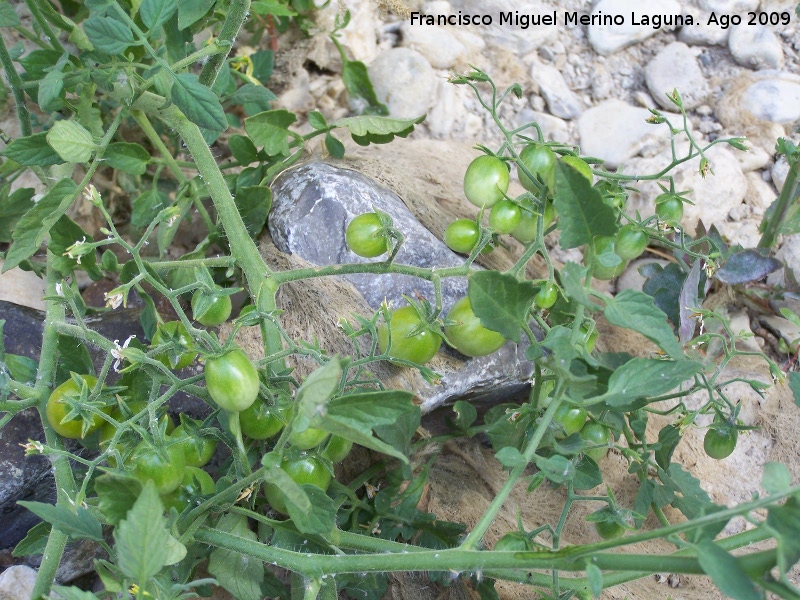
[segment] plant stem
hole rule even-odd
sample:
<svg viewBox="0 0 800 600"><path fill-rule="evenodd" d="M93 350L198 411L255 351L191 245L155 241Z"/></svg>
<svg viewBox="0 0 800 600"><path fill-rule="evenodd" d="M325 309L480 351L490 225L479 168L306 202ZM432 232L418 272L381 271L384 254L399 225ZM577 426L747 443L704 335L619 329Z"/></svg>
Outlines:
<svg viewBox="0 0 800 600"><path fill-rule="evenodd" d="M173 72L179 71L205 57L212 56L223 53L227 53L230 49L221 46L217 40L169 66Z"/></svg>
<svg viewBox="0 0 800 600"><path fill-rule="evenodd" d="M36 0L26 0L26 3L35 21L41 28L48 41L54 49L61 53L66 51L51 28L49 24L43 16Z"/></svg>
<svg viewBox="0 0 800 600"><path fill-rule="evenodd" d="M790 159L790 168L780 194L775 204L775 209L772 215L767 222L766 227L757 247L767 249L771 248L775 245L777 238L779 229L783 224L787 213L798 192L798 163L792 164Z"/></svg>
<svg viewBox="0 0 800 600"><path fill-rule="evenodd" d="M227 51L213 55L203 68L199 77L200 83L209 87L213 85L220 70L249 12L250 6L250 0L231 0L229 5L227 17L221 29L220 34L217 40L217 44L224 47L225 43L228 44Z"/></svg>
<svg viewBox="0 0 800 600"><path fill-rule="evenodd" d="M0 34L0 62L4 69L14 97L18 121L19 121L21 133L23 137L30 136L32 132L30 117L30 113L26 104L22 81L16 70L9 54L2 34Z"/></svg>

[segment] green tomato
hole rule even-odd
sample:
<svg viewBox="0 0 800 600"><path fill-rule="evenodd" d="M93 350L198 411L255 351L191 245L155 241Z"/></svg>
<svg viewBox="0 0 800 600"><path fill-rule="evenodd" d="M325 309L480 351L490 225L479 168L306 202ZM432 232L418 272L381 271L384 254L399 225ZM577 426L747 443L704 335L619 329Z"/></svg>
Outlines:
<svg viewBox="0 0 800 600"><path fill-rule="evenodd" d="M583 160L575 156L566 155L568 156L563 156L559 159L563 164L568 165L575 169L587 179L591 183L593 180L593 174L590 166Z"/></svg>
<svg viewBox="0 0 800 600"><path fill-rule="evenodd" d="M193 351L195 345L184 324L178 320L160 324L152 340L152 346L156 347L165 344L171 345L167 350L154 356L154 358L172 370L177 370L185 368L192 364L198 353Z"/></svg>
<svg viewBox="0 0 800 600"><path fill-rule="evenodd" d="M263 440L268 439L278 434L284 427L285 423L283 419L287 411L281 411L276 407L268 405L264 400L259 398L247 408L240 412L240 427L243 434L249 438L255 440Z"/></svg>
<svg viewBox="0 0 800 600"><path fill-rule="evenodd" d="M53 390L46 404L46 416L49 423L55 432L65 438L74 439L82 439L100 428L106 421L98 415L93 415L86 421L81 417L65 419L72 410L68 400L73 398L78 400L81 395L81 387L71 377ZM90 390L97 384L97 378L89 375L79 375L82 381ZM101 410L107 413L111 411L110 406Z"/></svg>
<svg viewBox="0 0 800 600"><path fill-rule="evenodd" d="M477 357L491 354L503 346L506 341L502 334L484 327L478 317L474 314L468 297L465 297L456 302L448 314L447 319L459 323L445 328L445 333L451 345L459 352L470 357Z"/></svg>
<svg viewBox="0 0 800 600"><path fill-rule="evenodd" d="M656 198L656 205L655 212L661 220L665 221L671 224L679 223L683 217L684 209L683 202L676 196L669 194L663 194Z"/></svg>
<svg viewBox="0 0 800 600"><path fill-rule="evenodd" d="M127 468L132 476L140 481L144 485L149 480L153 481L159 494L163 495L171 493L180 486L184 476L185 468L185 458L183 449L180 444L170 444L157 449L144 440L139 443L126 463Z"/></svg>
<svg viewBox="0 0 800 600"><path fill-rule="evenodd" d="M349 454L353 446L353 442L343 437L336 435L331 435L331 436L321 453L321 456L330 460L332 464L337 464L343 461Z"/></svg>
<svg viewBox="0 0 800 600"><path fill-rule="evenodd" d="M738 431L732 426L726 423L715 423L706 433L704 437L704 450L709 457L719 460L726 458L734 451L738 440Z"/></svg>
<svg viewBox="0 0 800 600"><path fill-rule="evenodd" d="M388 355L393 359L409 361L424 366L438 351L441 345L441 337L429 329L425 329L418 333L411 334L422 322L417 310L409 305L397 309L391 312L389 326L384 323L378 327L378 345L381 353L386 353L389 342L389 333L391 333L391 345L388 349Z"/></svg>
<svg viewBox="0 0 800 600"><path fill-rule="evenodd" d="M556 434L556 439L562 439L582 430L587 419L588 413L583 407L566 404L562 404L557 410L552 421L559 426L559 430Z"/></svg>
<svg viewBox="0 0 800 600"><path fill-rule="evenodd" d="M519 531L513 531L505 534L494 544L493 551L505 551L522 552L531 550L531 545L527 536Z"/></svg>
<svg viewBox="0 0 800 600"><path fill-rule="evenodd" d="M615 521L599 521L594 523L596 531L602 539L607 540L617 539L623 537L628 529L625 526Z"/></svg>
<svg viewBox="0 0 800 600"><path fill-rule="evenodd" d="M466 170L464 180L464 193L468 200L476 206L489 208L503 199L509 185L509 172L504 162L496 157L485 155L473 160Z"/></svg>
<svg viewBox="0 0 800 600"><path fill-rule="evenodd" d="M177 445L183 450L185 459L185 465L191 467L201 467L207 464L211 459L216 449L217 444L217 440L211 437L190 436L183 425L179 425L170 436L172 440L177 441Z"/></svg>
<svg viewBox="0 0 800 600"><path fill-rule="evenodd" d="M614 251L620 258L626 261L636 259L644 252L648 245L649 237L646 232L636 225L632 224L624 225L617 233L614 242Z"/></svg>
<svg viewBox="0 0 800 600"><path fill-rule="evenodd" d="M614 245L615 239L611 236L595 236L590 250L587 246L587 252L593 257L592 272L592 276L601 280L609 280L620 275L624 270L627 262L616 254Z"/></svg>
<svg viewBox="0 0 800 600"><path fill-rule="evenodd" d="M309 427L301 432L292 431L289 435L289 443L296 448L303 450L309 450L318 446L326 440L330 434L328 432L315 428Z"/></svg>
<svg viewBox="0 0 800 600"><path fill-rule="evenodd" d="M519 224L521 220L521 209L514 203L504 199L495 204L492 208L490 213L489 220L490 227L498 233L503 234L511 233Z"/></svg>
<svg viewBox="0 0 800 600"><path fill-rule="evenodd" d="M297 459L284 459L280 467L299 485L313 485L324 491L328 489L331 479L330 472L320 460L311 455L307 455ZM270 505L277 511L287 515L287 511L284 494L275 484L267 483L264 488L266 497Z"/></svg>
<svg viewBox="0 0 800 600"><path fill-rule="evenodd" d="M203 325L209 327L217 326L227 321L232 311L232 302L230 296L214 296L206 310L198 315L199 302L207 295L203 291L198 289L193 294L191 303L194 319Z"/></svg>
<svg viewBox="0 0 800 600"><path fill-rule="evenodd" d="M388 240L384 227L378 214L372 212L362 214L354 218L347 227L345 237L348 247L356 254L362 257L373 258L386 253L389 248Z"/></svg>
<svg viewBox="0 0 800 600"><path fill-rule="evenodd" d="M553 192L555 185L555 167L557 158L554 152L546 145L533 143L526 146L520 153L519 157L521 162L530 172L535 178L544 184L548 191ZM533 193L538 193L539 189L525 174L522 169L518 167L517 172L520 183L527 190Z"/></svg>
<svg viewBox="0 0 800 600"><path fill-rule="evenodd" d="M558 287L552 282L544 283L537 293L534 298L534 302L539 308L548 309L552 307L556 302L558 298Z"/></svg>
<svg viewBox="0 0 800 600"><path fill-rule="evenodd" d="M206 360L205 367L205 378L207 389L212 398L221 409L231 412L239 412L246 409L254 403L258 395L259 389L259 379L257 370L246 354L239 348L230 351L223 355Z"/></svg>
<svg viewBox="0 0 800 600"><path fill-rule="evenodd" d="M581 438L591 447L584 451L587 456L598 462L606 455L612 439L611 430L603 424L592 421L588 421L580 431Z"/></svg>
<svg viewBox="0 0 800 600"><path fill-rule="evenodd" d="M580 328L581 337L580 338L587 352L590 353L594 350L598 336L598 332L596 328L591 325L587 322L583 322Z"/></svg>
<svg viewBox="0 0 800 600"><path fill-rule="evenodd" d="M201 469L187 466L184 472L184 476L179 487L170 493L161 496L162 503L167 511L174 508L180 513L189 508L193 501L197 501L197 496L207 496L214 493L214 482L210 475Z"/></svg>
<svg viewBox="0 0 800 600"><path fill-rule="evenodd" d="M480 231L478 225L475 221L468 219L458 219L449 224L444 233L444 240L447 246L455 252L463 254L470 254L480 239Z"/></svg>

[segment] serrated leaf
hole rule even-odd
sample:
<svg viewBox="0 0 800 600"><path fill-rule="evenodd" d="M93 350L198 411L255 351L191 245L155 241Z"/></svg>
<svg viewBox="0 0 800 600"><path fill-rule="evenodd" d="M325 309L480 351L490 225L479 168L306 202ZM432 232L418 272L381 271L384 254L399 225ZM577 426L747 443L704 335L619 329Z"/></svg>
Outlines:
<svg viewBox="0 0 800 600"><path fill-rule="evenodd" d="M177 9L177 5L176 0L142 0L139 9L138 13L146 27L151 31L159 27L171 18Z"/></svg>
<svg viewBox="0 0 800 600"><path fill-rule="evenodd" d="M34 206L33 197L35 191L31 188L20 188L10 194L6 194L8 187L2 192L0 192L0 243L9 243L12 239L12 232L14 231L16 224L23 215Z"/></svg>
<svg viewBox="0 0 800 600"><path fill-rule="evenodd" d="M264 577L264 566L262 562L233 551L221 548L216 548L210 553L208 570L217 580L219 584L239 600L260 600L262 596L260 587ZM229 513L222 516L215 528L250 541L256 541L258 536L247 527L247 518L243 515Z"/></svg>
<svg viewBox="0 0 800 600"><path fill-rule="evenodd" d="M302 432L308 428L313 420L321 415L326 415L326 406L334 394L338 390L342 374L342 365L340 360L334 359L311 373L305 380L298 390L296 403L297 413L293 423L293 431Z"/></svg>
<svg viewBox="0 0 800 600"><path fill-rule="evenodd" d="M92 134L76 121L57 121L46 135L47 142L65 162L76 163L84 163L89 161L96 147Z"/></svg>
<svg viewBox="0 0 800 600"><path fill-rule="evenodd" d="M762 255L754 249L746 249L731 255L721 268L717 270L713 277L726 284L742 284L760 280L783 266L782 262L772 257Z"/></svg>
<svg viewBox="0 0 800 600"><path fill-rule="evenodd" d="M13 7L5 0L0 3L0 27L15 27L21 25L21 22Z"/></svg>
<svg viewBox="0 0 800 600"><path fill-rule="evenodd" d="M109 145L102 156L105 163L115 169L134 175L143 175L146 171L147 165L151 157L145 148L135 143L117 142Z"/></svg>
<svg viewBox="0 0 800 600"><path fill-rule="evenodd" d="M63 335L59 335L57 339L57 347L59 354L59 363L57 367L57 381L64 381L70 378L70 372L93 375L95 371L91 356L85 343L76 338Z"/></svg>
<svg viewBox="0 0 800 600"><path fill-rule="evenodd" d="M677 446L681 439L680 430L675 426L670 424L664 427L659 431L658 442L660 446L655 453L656 462L662 469L667 470L671 462L671 458Z"/></svg>
<svg viewBox="0 0 800 600"><path fill-rule="evenodd" d="M328 536L335 527L336 508L332 499L321 489L312 485L301 485L309 503L307 511L303 502L303 508L293 502L289 496L286 497L286 507L292 521L300 532L306 534Z"/></svg>
<svg viewBox="0 0 800 600"><path fill-rule="evenodd" d="M253 186L238 189L234 198L235 204L249 234L252 238L256 239L263 229L265 225L272 202L272 193L270 188L266 186Z"/></svg>
<svg viewBox="0 0 800 600"><path fill-rule="evenodd" d="M697 544L697 554L700 565L704 572L708 575L723 594L737 600L760 600L761 596L745 573L739 566L735 558L716 544L710 540L706 539Z"/></svg>
<svg viewBox="0 0 800 600"><path fill-rule="evenodd" d="M679 338L682 343L688 343L694 336L694 332L696 327L697 317L693 315L698 307L702 306L698 296L698 287L700 283L701 275L702 271L701 266L701 261L697 259L691 269L681 289L679 297L679 308L680 322L678 330L679 334Z"/></svg>
<svg viewBox="0 0 800 600"><path fill-rule="evenodd" d="M427 116L405 119L367 115L343 118L331 124L334 127L344 127L348 129L352 138L357 144L365 146L371 143L381 144L391 142L395 136L405 138L413 131L414 126L424 121Z"/></svg>
<svg viewBox="0 0 800 600"><path fill-rule="evenodd" d="M769 507L765 526L770 530L777 540L778 546L778 566L781 573L786 574L800 559L800 501L794 496L787 499L783 505Z"/></svg>
<svg viewBox="0 0 800 600"><path fill-rule="evenodd" d="M6 354L4 359L5 365L12 378L20 382L27 383L31 383L35 382L38 365L38 363L29 357L12 354Z"/></svg>
<svg viewBox="0 0 800 600"><path fill-rule="evenodd" d="M44 553L52 527L50 523L42 521L38 523L29 529L24 537L15 547L12 552L12 556L16 557L40 555Z"/></svg>
<svg viewBox="0 0 800 600"><path fill-rule="evenodd" d="M71 179L65 178L56 183L27 213L20 218L15 229L12 234L13 242L7 253L3 271L4 272L18 265L37 251L47 235L50 229L71 204L67 200L75 197L77 186Z"/></svg>
<svg viewBox="0 0 800 600"><path fill-rule="evenodd" d="M37 102L42 110L52 112L61 108L64 89L64 73L58 70L52 70L40 82L37 97Z"/></svg>
<svg viewBox="0 0 800 600"><path fill-rule="evenodd" d="M505 467L513 468L519 466L523 466L527 465L527 462L518 449L512 446L505 446L496 453L495 458Z"/></svg>
<svg viewBox="0 0 800 600"><path fill-rule="evenodd" d="M251 140L247 136L241 135L233 135L228 139L229 148L235 159L243 166L245 166L258 161L258 153L257 149Z"/></svg>
<svg viewBox="0 0 800 600"><path fill-rule="evenodd" d="M276 96L268 89L260 85L249 83L240 87L229 97L228 101L232 103L243 107L247 115L253 115L263 111L270 110L272 101L276 100Z"/></svg>
<svg viewBox="0 0 800 600"><path fill-rule="evenodd" d="M584 288L584 281L586 277L588 269L585 267L573 262L567 262L562 269L560 273L562 285L568 298L588 308L596 310L599 307L590 300Z"/></svg>
<svg viewBox="0 0 800 600"><path fill-rule="evenodd" d="M259 113L245 119L244 124L247 133L256 146L262 146L265 153L269 156L287 155L289 151L289 138L291 134L288 128L297 120L296 114L284 109L278 109Z"/></svg>
<svg viewBox="0 0 800 600"><path fill-rule="evenodd" d="M555 455L551 457L544 457L536 456L534 460L536 465L552 483L560 484L570 480L574 477L574 464L563 456Z"/></svg>
<svg viewBox="0 0 800 600"><path fill-rule="evenodd" d="M94 14L81 24L86 35L96 50L112 55L123 54L128 47L134 44L134 36L128 25L111 16L101 16Z"/></svg>
<svg viewBox="0 0 800 600"><path fill-rule="evenodd" d="M527 316L538 288L528 281L520 281L512 275L491 271L481 271L472 274L469 279L468 294L472 309L484 327L500 333L505 337L519 343L521 330L527 323Z"/></svg>
<svg viewBox="0 0 800 600"><path fill-rule="evenodd" d="M361 114L380 115L384 116L389 114L388 107L379 101L369 77L366 65L359 61L354 61L346 60L343 65L341 77L351 101L360 99L367 105Z"/></svg>
<svg viewBox="0 0 800 600"><path fill-rule="evenodd" d="M200 83L198 76L190 73L183 73L175 76L170 98L188 119L200 127L215 132L223 132L228 128L227 120L222 106L216 94L209 88Z"/></svg>
<svg viewBox="0 0 800 600"><path fill-rule="evenodd" d="M687 276L677 263L671 263L665 267L655 264L646 265L640 269L647 279L641 290L653 298L654 304L666 314L671 322L677 326L680 322L680 306L679 297Z"/></svg>
<svg viewBox="0 0 800 600"><path fill-rule="evenodd" d="M610 377L606 393L600 398L611 406L624 406L639 398L655 397L669 392L702 370L702 366L695 361L685 360L672 361L646 358L634 358L616 369Z"/></svg>
<svg viewBox="0 0 800 600"><path fill-rule="evenodd" d="M610 324L636 331L655 343L673 358L678 359L683 358L683 351L667 321L666 314L654 304L653 298L638 290L626 289L613 298L609 298L603 313Z"/></svg>
<svg viewBox="0 0 800 600"><path fill-rule="evenodd" d="M144 585L164 567L167 561L169 532L167 531L163 515L163 506L153 481L148 481L133 506L114 531L115 545L117 556L117 565L124 574L140 585Z"/></svg>
<svg viewBox="0 0 800 600"><path fill-rule="evenodd" d="M201 19L214 5L217 0L178 0L177 6L178 14L178 28L182 30L189 27Z"/></svg>
<svg viewBox="0 0 800 600"><path fill-rule="evenodd" d="M686 516L691 519L699 515L702 509L712 503L710 497L702 488L699 480L677 463L671 463L666 471L660 471L662 482L671 490L677 493L671 503Z"/></svg>
<svg viewBox="0 0 800 600"><path fill-rule="evenodd" d="M592 186L591 182L574 168L559 161L556 166L555 181L555 194L554 205L559 215L559 227L561 231L559 243L563 249L575 248L591 243L595 236L613 236L616 230L616 218L614 209L604 203L600 192Z"/></svg>
<svg viewBox="0 0 800 600"><path fill-rule="evenodd" d="M794 399L795 404L800 408L800 373L794 371L789 373L788 379L788 383L789 387L792 392Z"/></svg>
<svg viewBox="0 0 800 600"><path fill-rule="evenodd" d="M112 525L116 525L125 518L141 493L142 487L139 481L130 477L125 477L109 474L103 474L95 480L95 488L98 498L98 508L108 522Z"/></svg>
<svg viewBox="0 0 800 600"><path fill-rule="evenodd" d="M47 133L43 132L37 134L15 139L3 150L2 154L8 158L26 167L47 167L65 162L58 154L47 142Z"/></svg>
<svg viewBox="0 0 800 600"><path fill-rule="evenodd" d="M101 524L93 514L87 509L80 507L75 511L60 505L53 505L39 502L25 501L16 502L29 510L45 521L51 523L53 527L61 531L68 536L78 539L87 539L98 541L103 541Z"/></svg>

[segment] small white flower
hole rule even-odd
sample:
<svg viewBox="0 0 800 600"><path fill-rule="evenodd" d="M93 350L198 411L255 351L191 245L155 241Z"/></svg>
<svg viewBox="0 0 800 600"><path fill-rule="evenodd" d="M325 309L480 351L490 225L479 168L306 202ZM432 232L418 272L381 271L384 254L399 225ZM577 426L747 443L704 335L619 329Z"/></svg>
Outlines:
<svg viewBox="0 0 800 600"><path fill-rule="evenodd" d="M124 357L122 351L127 348L132 340L136 338L136 335L131 335L125 340L120 347L119 340L114 340L114 347L111 351L111 355L115 360L113 367L115 372L119 372L119 368L120 364L124 361Z"/></svg>
<svg viewBox="0 0 800 600"><path fill-rule="evenodd" d="M63 286L63 282L59 282L55 284L55 291L58 296L63 297L64 297Z"/></svg>
<svg viewBox="0 0 800 600"><path fill-rule="evenodd" d="M105 302L107 308L116 309L123 303L124 297L124 293L116 289L111 292L107 292L104 294Z"/></svg>

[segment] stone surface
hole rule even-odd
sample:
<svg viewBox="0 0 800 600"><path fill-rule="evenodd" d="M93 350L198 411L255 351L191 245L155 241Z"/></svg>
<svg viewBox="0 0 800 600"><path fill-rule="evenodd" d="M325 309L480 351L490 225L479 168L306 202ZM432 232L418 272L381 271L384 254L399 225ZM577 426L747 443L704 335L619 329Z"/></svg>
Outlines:
<svg viewBox="0 0 800 600"><path fill-rule="evenodd" d="M800 119L800 77L793 74L777 73L765 75L748 86L743 92L739 102L740 107L759 119L784 124L790 124Z"/></svg>
<svg viewBox="0 0 800 600"><path fill-rule="evenodd" d="M710 91L706 80L691 49L686 44L679 42L674 42L661 49L657 55L645 66L646 82L652 96L661 107L667 109L675 109L674 104L665 96L676 88L681 96L684 108L692 109L700 105L704 102Z"/></svg>
<svg viewBox="0 0 800 600"><path fill-rule="evenodd" d="M751 207L753 216L761 217L778 196L773 186L763 180L759 172L749 172L745 174L747 185L746 203Z"/></svg>
<svg viewBox="0 0 800 600"><path fill-rule="evenodd" d="M425 57L430 65L437 69L450 69L457 66L461 67L467 58L467 49L462 42L445 27L433 26L411 26L409 21L404 21L400 28L403 40L403 46L419 52Z"/></svg>
<svg viewBox="0 0 800 600"><path fill-rule="evenodd" d="M731 28L731 32L728 38L728 47L735 61L742 66L755 69L780 69L784 62L784 53L780 42L776 36L769 28L759 25L748 25L742 24Z"/></svg>
<svg viewBox="0 0 800 600"><path fill-rule="evenodd" d="M0 274L0 300L7 301L33 308L44 310L45 306L44 296L46 287L43 279L31 272L23 271L16 267ZM0 271L4 261L0 260Z"/></svg>
<svg viewBox="0 0 800 600"><path fill-rule="evenodd" d="M584 112L578 120L578 127L582 154L605 159L607 168L615 168L624 161L636 155L642 150L668 135L668 129L663 125L655 125L645 122L652 114L646 109L632 106L623 101L612 99L604 102Z"/></svg>
<svg viewBox="0 0 800 600"><path fill-rule="evenodd" d="M642 15L680 15L682 11L680 4L674 0L601 0L594 5L591 15L624 15L625 23L621 25L595 25L587 26L588 39L593 49L600 55L609 55L621 49L644 40L659 32L672 30L675 26L663 26L659 29L634 23L631 15L636 15L636 23L642 23Z"/></svg>
<svg viewBox="0 0 800 600"><path fill-rule="evenodd" d="M433 106L438 81L435 72L422 54L409 48L393 48L379 55L368 67L368 72L378 99L387 105L392 116L400 118L414 118L426 113Z"/></svg>
<svg viewBox="0 0 800 600"><path fill-rule="evenodd" d="M780 193L789 171L789 167L786 158L782 156L773 166L770 172L770 177L773 184Z"/></svg>
<svg viewBox="0 0 800 600"><path fill-rule="evenodd" d="M499 12L506 12L514 13L518 11L520 15L548 14L552 13L554 7L543 2L529 2L521 3L514 0L451 0L453 14L460 11L464 14L479 15L490 15L494 18L492 25L484 26L468 26L463 29L481 36L487 43L504 48L520 56L528 54L558 36L558 27L550 26L529 27L525 29L513 24L499 24Z"/></svg>
<svg viewBox="0 0 800 600"><path fill-rule="evenodd" d="M37 571L27 566L21 565L16 565L8 568L0 574L0 600L30 600L32 596L34 586L36 581Z"/></svg>
<svg viewBox="0 0 800 600"><path fill-rule="evenodd" d="M565 119L572 119L580 115L584 108L580 98L569 87L561 72L554 67L535 62L531 70L531 76L534 82L539 86L541 94L545 98L550 114Z"/></svg>
<svg viewBox="0 0 800 600"><path fill-rule="evenodd" d="M697 4L700 8L710 12L715 12L719 14L731 14L740 13L746 11L755 10L759 4L759 0L698 0Z"/></svg>
<svg viewBox="0 0 800 600"><path fill-rule="evenodd" d="M708 24L710 13L702 11L690 6L685 6L685 14L692 16L696 25L682 27L678 33L678 40L691 46L705 46L722 45L726 44L729 35L730 29L725 29L715 24Z"/></svg>

